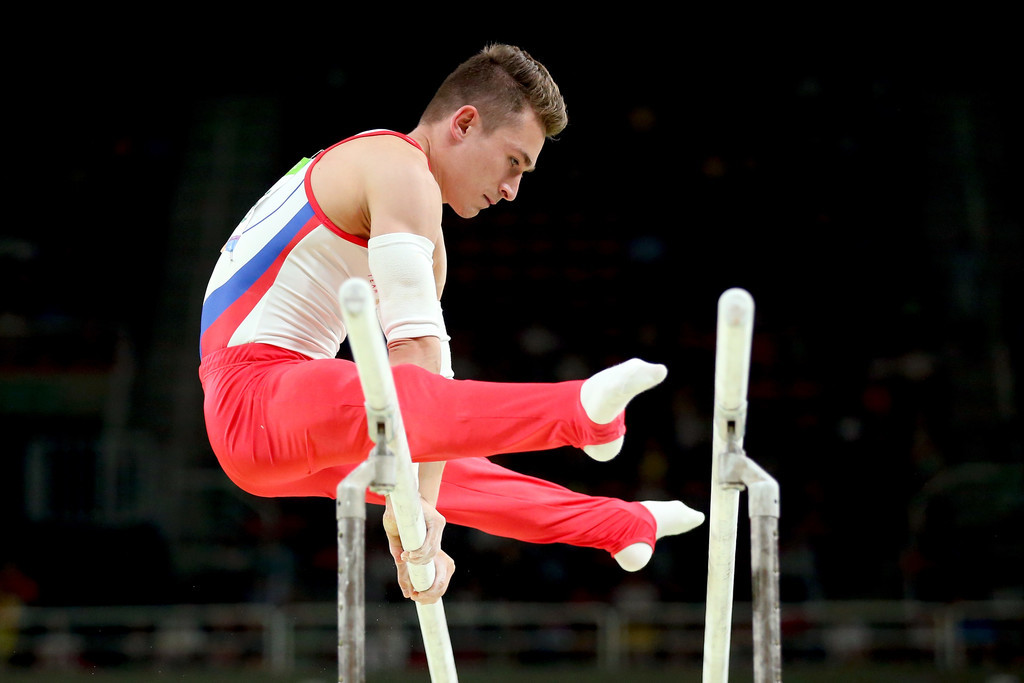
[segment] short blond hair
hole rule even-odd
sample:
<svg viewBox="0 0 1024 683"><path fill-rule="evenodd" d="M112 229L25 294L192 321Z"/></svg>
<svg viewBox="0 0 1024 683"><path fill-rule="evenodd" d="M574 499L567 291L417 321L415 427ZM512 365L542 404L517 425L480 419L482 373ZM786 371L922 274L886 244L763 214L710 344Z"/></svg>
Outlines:
<svg viewBox="0 0 1024 683"><path fill-rule="evenodd" d="M497 121L496 127L511 123L528 105L537 116L548 138L554 137L566 127L568 120L565 102L557 85L544 65L530 56L526 51L511 45L493 43L461 64L446 78L426 108L421 118L422 123L434 123L444 118L463 105L474 105L488 121Z"/></svg>

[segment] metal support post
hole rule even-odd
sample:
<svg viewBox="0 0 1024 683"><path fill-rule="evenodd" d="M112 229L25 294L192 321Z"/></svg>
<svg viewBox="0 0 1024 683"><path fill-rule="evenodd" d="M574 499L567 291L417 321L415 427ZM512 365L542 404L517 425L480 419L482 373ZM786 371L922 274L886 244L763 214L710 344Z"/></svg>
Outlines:
<svg viewBox="0 0 1024 683"><path fill-rule="evenodd" d="M781 679L781 627L778 552L779 488L777 481L740 450L729 450L726 456L726 464L723 481L747 487L751 540L751 569L753 608L754 683L779 683Z"/></svg>

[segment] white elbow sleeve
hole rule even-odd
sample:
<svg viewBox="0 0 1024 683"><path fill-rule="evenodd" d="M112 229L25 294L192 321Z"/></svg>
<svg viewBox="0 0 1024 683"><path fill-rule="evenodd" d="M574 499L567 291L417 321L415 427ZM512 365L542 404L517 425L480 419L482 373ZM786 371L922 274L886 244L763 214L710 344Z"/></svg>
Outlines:
<svg viewBox="0 0 1024 683"><path fill-rule="evenodd" d="M371 277L377 298L378 313L383 331L389 342L395 339L435 336L444 342L446 338L433 268L433 243L424 236L408 233L389 233L371 238L368 243L368 254Z"/></svg>

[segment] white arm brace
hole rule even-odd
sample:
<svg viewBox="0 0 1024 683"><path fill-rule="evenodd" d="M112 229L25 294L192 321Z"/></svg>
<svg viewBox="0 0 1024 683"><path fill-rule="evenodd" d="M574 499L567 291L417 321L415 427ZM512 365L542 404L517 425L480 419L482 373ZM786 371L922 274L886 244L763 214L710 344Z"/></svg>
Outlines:
<svg viewBox="0 0 1024 683"><path fill-rule="evenodd" d="M446 331L433 270L433 243L425 236L408 233L389 233L370 238L368 242L368 256L372 283L377 297L378 317L387 340L431 336L438 337L441 343L441 375L452 379L450 339Z"/></svg>

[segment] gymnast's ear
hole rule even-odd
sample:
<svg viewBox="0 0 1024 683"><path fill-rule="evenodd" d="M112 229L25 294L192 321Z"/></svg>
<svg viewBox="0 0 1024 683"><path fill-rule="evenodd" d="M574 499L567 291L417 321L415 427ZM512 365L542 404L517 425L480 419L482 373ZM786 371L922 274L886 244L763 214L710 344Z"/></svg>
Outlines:
<svg viewBox="0 0 1024 683"><path fill-rule="evenodd" d="M471 105L462 105L452 116L450 120L450 131L452 136L455 141L461 141L467 137L475 127L480 131L480 114L477 108Z"/></svg>

